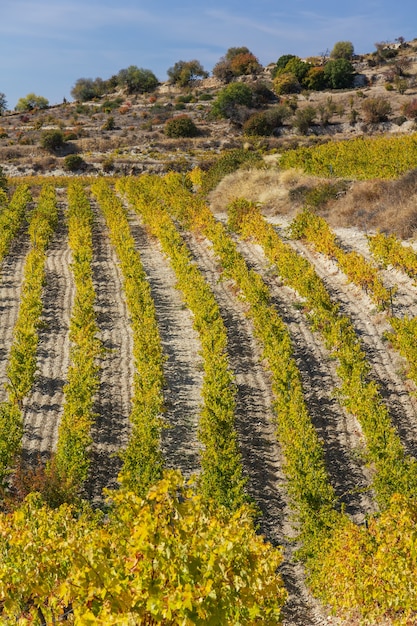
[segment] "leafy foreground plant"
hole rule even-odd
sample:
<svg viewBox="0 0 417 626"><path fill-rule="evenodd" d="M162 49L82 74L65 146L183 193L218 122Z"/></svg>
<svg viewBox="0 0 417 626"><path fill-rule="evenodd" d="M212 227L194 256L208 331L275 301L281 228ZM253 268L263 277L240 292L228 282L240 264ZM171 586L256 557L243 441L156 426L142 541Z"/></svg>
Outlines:
<svg viewBox="0 0 417 626"><path fill-rule="evenodd" d="M179 472L168 472L143 500L130 491L111 492L109 515L105 519L87 508L79 510L65 504L54 510L47 507L37 493L31 494L19 510L0 516L0 618L16 621L20 624L49 624L67 618L74 623L83 624L152 625L279 624L281 610L287 595L276 571L282 559L281 553L254 532L251 507L244 506L233 514L221 508L211 512L189 484L185 484Z"/></svg>

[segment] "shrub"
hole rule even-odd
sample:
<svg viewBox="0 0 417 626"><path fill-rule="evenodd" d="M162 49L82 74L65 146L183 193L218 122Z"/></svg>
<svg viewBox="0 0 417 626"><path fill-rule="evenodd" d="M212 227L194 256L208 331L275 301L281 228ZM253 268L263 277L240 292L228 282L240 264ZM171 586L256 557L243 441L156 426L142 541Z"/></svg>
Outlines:
<svg viewBox="0 0 417 626"><path fill-rule="evenodd" d="M401 109L401 113L408 119L416 121L417 119L417 99L413 98L412 100L407 102L403 105Z"/></svg>
<svg viewBox="0 0 417 626"><path fill-rule="evenodd" d="M305 107L305 108L297 110L294 119L293 126L302 134L307 134L308 130L312 124L316 115L316 111L314 107L310 106Z"/></svg>
<svg viewBox="0 0 417 626"><path fill-rule="evenodd" d="M60 130L48 130L42 133L41 140L41 147L50 152L56 152L62 148L65 142L63 132Z"/></svg>
<svg viewBox="0 0 417 626"><path fill-rule="evenodd" d="M376 97L372 98L368 98L363 102L361 107L362 115L366 123L377 123L382 122L387 120L388 116L391 112L391 106L390 102L381 97Z"/></svg>
<svg viewBox="0 0 417 626"><path fill-rule="evenodd" d="M226 118L231 118L235 115L237 107L242 106L250 107L253 100L253 93L249 86L242 83L232 83L221 90L218 94L212 108L212 113L215 117Z"/></svg>
<svg viewBox="0 0 417 626"><path fill-rule="evenodd" d="M272 134L275 129L281 127L284 121L289 117L290 113L289 109L284 105L279 105L269 110L256 113L253 115L244 123L243 128L245 135L253 135L268 136Z"/></svg>
<svg viewBox="0 0 417 626"><path fill-rule="evenodd" d="M168 137L173 138L195 137L198 133L198 130L192 119L185 115L181 115L168 120L165 124L164 128L164 132Z"/></svg>
<svg viewBox="0 0 417 626"><path fill-rule="evenodd" d="M108 131L116 129L115 128L115 121L113 116L109 116L105 122L102 126L102 130Z"/></svg>
<svg viewBox="0 0 417 626"><path fill-rule="evenodd" d="M81 169L85 166L85 162L81 156L76 154L70 154L65 157L64 162L64 169L68 171L73 172Z"/></svg>

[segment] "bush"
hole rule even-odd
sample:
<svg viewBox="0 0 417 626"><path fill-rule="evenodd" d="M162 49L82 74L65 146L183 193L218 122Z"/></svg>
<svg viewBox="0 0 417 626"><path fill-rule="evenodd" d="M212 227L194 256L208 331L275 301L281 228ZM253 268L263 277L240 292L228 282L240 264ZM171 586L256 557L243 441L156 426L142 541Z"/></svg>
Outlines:
<svg viewBox="0 0 417 626"><path fill-rule="evenodd" d="M115 129L115 121L113 116L109 116L105 122L102 126L101 129L106 131L110 131Z"/></svg>
<svg viewBox="0 0 417 626"><path fill-rule="evenodd" d="M81 156L79 155L74 154L70 154L65 157L64 162L64 169L68 171L73 172L81 169L85 166L85 162Z"/></svg>
<svg viewBox="0 0 417 626"><path fill-rule="evenodd" d="M289 117L290 113L289 109L284 105L279 105L270 110L256 113L253 115L243 124L244 135L251 135L268 136L273 134L274 130L282 126L285 119Z"/></svg>
<svg viewBox="0 0 417 626"><path fill-rule="evenodd" d="M168 120L165 124L164 128L164 132L168 137L173 138L177 138L194 137L198 134L198 130L192 119L185 115L181 115Z"/></svg>
<svg viewBox="0 0 417 626"><path fill-rule="evenodd" d="M56 152L62 148L65 142L63 132L60 130L48 130L43 133L41 137L41 147L50 152Z"/></svg>
<svg viewBox="0 0 417 626"><path fill-rule="evenodd" d="M312 124L316 115L316 111L313 106L308 106L304 108L297 110L294 119L293 126L302 134L307 134L308 130Z"/></svg>
<svg viewBox="0 0 417 626"><path fill-rule="evenodd" d="M253 93L249 86L242 83L232 83L219 92L212 108L212 113L215 117L226 118L232 118L235 114L238 106L251 106L253 99Z"/></svg>
<svg viewBox="0 0 417 626"><path fill-rule="evenodd" d="M362 104L361 110L363 118L366 123L377 123L382 122L387 120L388 116L391 112L391 106L390 102L381 97L376 97L372 98L367 98Z"/></svg>
<svg viewBox="0 0 417 626"><path fill-rule="evenodd" d="M410 101L404 104L401 109L401 113L408 119L416 121L417 119L417 98L416 100L415 98Z"/></svg>

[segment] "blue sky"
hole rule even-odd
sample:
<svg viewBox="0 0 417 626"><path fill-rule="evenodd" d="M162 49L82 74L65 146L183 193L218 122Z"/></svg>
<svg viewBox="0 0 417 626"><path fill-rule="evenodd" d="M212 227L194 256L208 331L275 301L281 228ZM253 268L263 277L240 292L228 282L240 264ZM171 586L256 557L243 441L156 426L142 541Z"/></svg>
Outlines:
<svg viewBox="0 0 417 626"><path fill-rule="evenodd" d="M345 3L334 0L285 0L217 0L210 2L199 0L0 0L0 92L5 93L9 109L13 109L18 99L32 92L47 98L51 104L62 102L63 98L71 99L70 92L78 78L107 78L130 65L152 70L161 82L167 79L166 70L180 60L198 59L209 73L230 46L247 46L263 65L274 62L283 54L292 53L302 57L315 55L332 48L336 41L350 40L358 54L375 50L375 42L391 41L402 35L407 41L417 37L417 0L351 0Z"/></svg>

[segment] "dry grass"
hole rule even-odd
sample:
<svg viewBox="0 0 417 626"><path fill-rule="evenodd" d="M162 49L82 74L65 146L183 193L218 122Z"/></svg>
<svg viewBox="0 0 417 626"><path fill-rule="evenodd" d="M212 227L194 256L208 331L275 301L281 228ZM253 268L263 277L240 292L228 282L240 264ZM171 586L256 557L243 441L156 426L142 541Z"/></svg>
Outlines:
<svg viewBox="0 0 417 626"><path fill-rule="evenodd" d="M402 238L407 239L415 237L417 233L417 170L413 170L397 180L393 181L374 180L354 183L349 191L344 196L327 207L326 216L333 227L341 226L345 227L354 226L363 230L380 230L386 233L393 233Z"/></svg>
<svg viewBox="0 0 417 626"><path fill-rule="evenodd" d="M300 170L295 170L280 171L274 168L266 169L241 170L226 176L209 196L209 203L215 211L224 211L229 203L237 198L242 198L261 204L263 213L271 215L283 214L292 215L301 205L301 198L297 200L297 193L290 193L298 188L305 190L313 187L318 183L319 179L306 175Z"/></svg>

